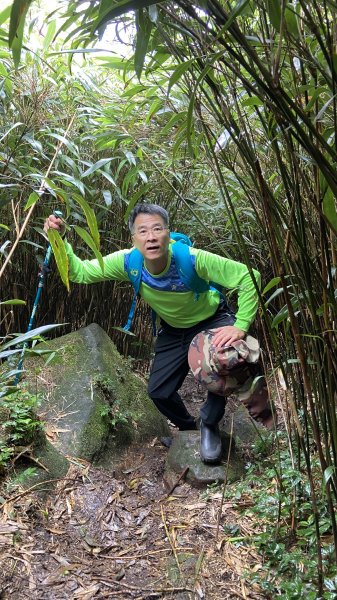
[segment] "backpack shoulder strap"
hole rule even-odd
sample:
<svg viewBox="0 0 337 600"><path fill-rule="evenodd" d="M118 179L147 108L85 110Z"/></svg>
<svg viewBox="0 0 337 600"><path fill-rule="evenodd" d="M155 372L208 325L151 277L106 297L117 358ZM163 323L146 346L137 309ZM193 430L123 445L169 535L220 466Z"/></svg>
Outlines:
<svg viewBox="0 0 337 600"><path fill-rule="evenodd" d="M180 276L184 284L196 294L196 298L198 298L199 294L208 290L209 288L209 284L197 274L190 253L189 247L184 241L178 241L172 244L172 252L174 256L177 269Z"/></svg>
<svg viewBox="0 0 337 600"><path fill-rule="evenodd" d="M143 263L144 260L142 255L137 248L133 248L130 253L126 271L129 279L134 289L134 295L130 309L127 321L123 328L125 331L129 331L131 327L134 314L136 306L137 298L138 293L140 288Z"/></svg>
<svg viewBox="0 0 337 600"><path fill-rule="evenodd" d="M127 269L127 274L129 279L133 286L136 296L139 292L143 265L144 260L142 255L138 249L134 248L130 251Z"/></svg>

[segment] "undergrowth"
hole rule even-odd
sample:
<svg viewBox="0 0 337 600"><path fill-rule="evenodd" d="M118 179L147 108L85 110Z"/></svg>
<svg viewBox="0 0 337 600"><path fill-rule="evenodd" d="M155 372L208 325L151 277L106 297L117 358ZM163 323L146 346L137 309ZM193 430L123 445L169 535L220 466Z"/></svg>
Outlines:
<svg viewBox="0 0 337 600"><path fill-rule="evenodd" d="M0 401L0 474L5 472L14 456L21 452L22 447L31 444L42 427L42 423L36 414L36 410L40 402L39 396L35 394L31 394L23 384L16 392L4 397Z"/></svg>
<svg viewBox="0 0 337 600"><path fill-rule="evenodd" d="M312 456L313 471L317 473L315 483L319 514L320 543L322 548L324 576L324 592L322 597L317 594L317 545L309 482L305 467L295 458L291 459L286 437L281 431L277 435L277 452L259 448L253 464L249 465L244 479L234 486L227 486L225 497L233 502L233 506L243 518L253 521L255 532L250 536L241 533L240 518L235 525L225 526L224 531L227 540L239 548L253 545L262 558L260 568L255 572L245 572L245 577L253 583L257 583L268 598L281 598L285 600L335 600L337 596L337 567L335 559L333 538L325 491L320 474L318 457Z"/></svg>

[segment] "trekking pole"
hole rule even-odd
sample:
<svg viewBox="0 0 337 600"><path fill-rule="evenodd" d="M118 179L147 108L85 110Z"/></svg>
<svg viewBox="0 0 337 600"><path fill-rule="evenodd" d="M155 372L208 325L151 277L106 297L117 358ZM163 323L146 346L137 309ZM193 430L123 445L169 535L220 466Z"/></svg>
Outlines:
<svg viewBox="0 0 337 600"><path fill-rule="evenodd" d="M50 243L47 248L46 254L40 271L38 274L38 286L34 302L32 311L28 325L26 333L28 333L32 329L36 312L41 294L43 289L46 277L49 271L49 263L52 252L52 248ZM21 354L17 369L18 371L15 378L14 385L18 384L20 377L24 358L24 354L28 344L27 340L23 345ZM63 218L63 213L57 210L53 210L53 215L58 218Z"/></svg>

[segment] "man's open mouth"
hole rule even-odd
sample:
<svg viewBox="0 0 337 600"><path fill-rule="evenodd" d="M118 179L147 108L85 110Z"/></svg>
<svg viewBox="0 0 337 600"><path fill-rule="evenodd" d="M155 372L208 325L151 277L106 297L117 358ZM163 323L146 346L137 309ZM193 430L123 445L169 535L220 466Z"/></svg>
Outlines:
<svg viewBox="0 0 337 600"><path fill-rule="evenodd" d="M156 251L160 249L160 246L158 245L151 245L153 246L149 246L145 249L147 249L147 251Z"/></svg>

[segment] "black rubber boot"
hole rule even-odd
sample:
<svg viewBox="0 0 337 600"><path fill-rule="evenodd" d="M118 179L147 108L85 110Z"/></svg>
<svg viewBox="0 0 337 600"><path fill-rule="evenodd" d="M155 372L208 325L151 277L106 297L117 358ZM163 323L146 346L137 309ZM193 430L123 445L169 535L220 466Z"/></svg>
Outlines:
<svg viewBox="0 0 337 600"><path fill-rule="evenodd" d="M221 438L218 424L214 425L207 425L201 420L200 431L200 453L201 459L204 463L211 464L216 464L220 462L222 449Z"/></svg>

